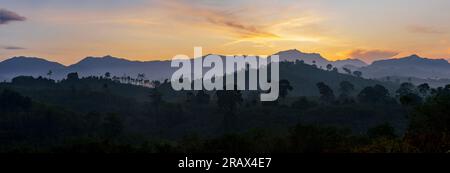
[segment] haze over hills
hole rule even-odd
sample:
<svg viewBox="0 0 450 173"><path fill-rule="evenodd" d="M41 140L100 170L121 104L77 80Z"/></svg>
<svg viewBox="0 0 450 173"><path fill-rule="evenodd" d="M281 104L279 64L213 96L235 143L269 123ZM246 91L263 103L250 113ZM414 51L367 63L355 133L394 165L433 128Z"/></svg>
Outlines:
<svg viewBox="0 0 450 173"><path fill-rule="evenodd" d="M1 62L0 63L0 80L6 80L10 79L19 75L40 76L46 76L49 71L50 70L54 71L58 71L63 70L65 66L56 62L48 61L44 59L33 57L25 57L22 56L18 57L14 57Z"/></svg>
<svg viewBox="0 0 450 173"><path fill-rule="evenodd" d="M371 65L358 69L363 72L364 76L370 78L380 78L390 76L413 77L417 78L428 79L441 79L450 78L450 63L443 59L430 59L421 57L417 55L412 55L407 57L395 59L382 60L373 62Z"/></svg>
<svg viewBox="0 0 450 173"><path fill-rule="evenodd" d="M6 72L3 74L15 74L9 75L9 79L20 75L41 76L45 76L50 69L54 72L50 78L59 80L65 78L68 73L77 72L81 77L94 76L104 76L107 71L113 76L121 77L128 76L135 78L140 74L144 73L146 79L153 80L160 80L169 79L173 73L178 68L170 68L171 61L134 61L108 56L102 57L88 57L70 66L65 66L41 59L21 58L16 58L6 61L3 65L10 65L9 70L15 73ZM290 81L294 89L292 95L315 96L319 95L316 87L316 83L321 82L325 82L338 91L340 81L349 81L353 83L357 89L361 89L367 86L372 86L376 84L382 84L389 88L394 88L394 84L385 83L378 81L365 79L345 74L341 74L336 72L323 70L306 63L312 61L307 57L310 55L311 58L323 63L328 63L332 62L323 58L318 54L304 54L294 49L294 51L281 53L279 58L285 61L289 61L302 59L307 60L303 63L296 63L295 65L284 63L280 63L280 79L286 79ZM33 73L20 73L20 69L26 68L30 63L22 63L30 60L34 60L40 63L34 63ZM339 61L343 66L345 61ZM17 72L13 69L19 69ZM303 55L298 57L295 55Z"/></svg>
<svg viewBox="0 0 450 173"><path fill-rule="evenodd" d="M162 80L169 77L176 69L170 68L170 61L132 61L120 58L113 57L108 55L103 57L88 57L75 64L69 66L65 69L65 73L72 72L78 72L80 76L103 76L106 72L110 72L112 76L130 76L134 77L141 73L145 74L147 78L154 80Z"/></svg>
<svg viewBox="0 0 450 173"><path fill-rule="evenodd" d="M9 80L20 75L25 75L37 77L40 76L46 76L51 69L53 79L61 79L71 72L78 72L80 76L99 76L103 75L107 72L110 72L112 76L136 76L141 73L145 73L146 77L152 80L162 80L170 77L170 76L176 69L170 67L170 61L133 61L108 55L103 57L87 57L72 65L68 66L53 62L48 61L44 59L23 57L16 57L0 62L0 80ZM345 60L333 62L323 58L320 54L312 53L304 53L297 50L289 50L277 53L280 57L280 61L287 61L294 62L297 60L302 60L307 64L315 64L319 67L325 68L327 64L332 64L337 67L341 67L347 65L359 67L365 65L362 61L356 60Z"/></svg>
<svg viewBox="0 0 450 173"><path fill-rule="evenodd" d="M303 61L307 64L313 65L314 63L318 68L322 67L324 70L328 64L330 64L340 69L341 68L345 66L348 66L357 68L362 67L368 65L366 63L358 59L350 59L334 61L330 61L320 55L321 54L315 53L305 53L300 51L296 49L292 49L290 50L282 51L275 54L280 56L280 61L285 61L294 62L298 60L299 61Z"/></svg>
<svg viewBox="0 0 450 173"><path fill-rule="evenodd" d="M16 76L23 75L38 77L39 76L46 76L50 69L52 72L51 79L63 79L69 72L78 72L80 76L101 76L108 72L113 76L119 76L117 77L128 76L135 77L139 74L145 74L145 78L151 80L163 80L169 78L176 68L170 68L170 61L131 61L126 59L113 57L108 55L103 57L88 57L72 65L68 66L38 58L22 57L16 57L0 62L0 80L10 80ZM328 60L316 53L305 53L295 49L275 53L280 56L280 60L289 62L302 61L306 64L315 65L319 68L321 67L325 70L327 65L331 64L339 69L339 72L344 73L342 69L344 67L351 69L352 71L357 70L362 71L365 78L376 78L380 79L389 76L395 76L403 79L409 77L426 79L449 78L450 74L450 64L445 60L423 58L416 55L403 58L377 61L369 65L358 59L352 59L333 61Z"/></svg>

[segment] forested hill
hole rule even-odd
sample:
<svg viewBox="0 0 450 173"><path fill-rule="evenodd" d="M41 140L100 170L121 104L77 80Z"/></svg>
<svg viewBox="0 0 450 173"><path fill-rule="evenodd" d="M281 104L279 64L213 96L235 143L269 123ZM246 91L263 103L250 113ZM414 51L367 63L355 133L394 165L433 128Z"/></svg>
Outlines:
<svg viewBox="0 0 450 173"><path fill-rule="evenodd" d="M392 92L401 83L387 82L382 82L377 80L365 79L363 73L359 74L356 70L356 75L351 72L348 74L340 73L333 67L328 70L319 69L319 68L313 65L310 65L299 62L295 63L283 62L280 65L280 79L284 79L289 80L293 88L292 95L299 96L316 96L320 95L315 85L319 82L324 82L336 91L338 91L339 85L342 81L346 81L350 82L355 85L355 90L360 90L368 86L372 86L378 84L382 85Z"/></svg>

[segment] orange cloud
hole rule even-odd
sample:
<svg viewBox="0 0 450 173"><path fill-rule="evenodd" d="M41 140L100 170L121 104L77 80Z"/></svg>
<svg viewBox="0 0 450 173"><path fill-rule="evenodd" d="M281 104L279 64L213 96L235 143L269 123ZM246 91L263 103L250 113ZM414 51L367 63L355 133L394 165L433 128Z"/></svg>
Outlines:
<svg viewBox="0 0 450 173"><path fill-rule="evenodd" d="M205 29L210 29L224 31L231 35L235 37L244 38L262 37L267 38L277 38L277 35L266 30L266 27L247 21L243 22L244 21L240 15L235 15L235 11L228 11L221 9L214 8L192 4L186 3L183 1L163 1L160 5L165 8L171 9L170 13L177 18L182 18L181 22L182 21L188 22L188 24L195 26L199 26Z"/></svg>
<svg viewBox="0 0 450 173"><path fill-rule="evenodd" d="M354 50L348 51L339 54L347 58L357 58L364 61L369 63L374 61L384 59L391 58L399 54L399 52L390 50L369 50L362 49L358 49Z"/></svg>
<svg viewBox="0 0 450 173"><path fill-rule="evenodd" d="M169 13L175 19L182 19L178 21L186 24L190 26L198 27L202 29L206 29L213 32L211 35L216 35L218 33L233 40L222 45L228 46L239 43L246 42L267 46L274 45L270 42L279 41L312 42L316 42L325 38L317 33L319 29L311 29L310 25L317 25L320 19L316 16L300 14L293 12L292 15L284 16L286 12L280 16L276 16L270 12L271 18L266 20L260 20L261 16L269 14L262 14L265 10L259 9L255 10L255 8L243 6L238 9L231 10L223 7L206 6L193 3L187 3L184 1L165 1L160 4L163 9L167 8L171 9Z"/></svg>

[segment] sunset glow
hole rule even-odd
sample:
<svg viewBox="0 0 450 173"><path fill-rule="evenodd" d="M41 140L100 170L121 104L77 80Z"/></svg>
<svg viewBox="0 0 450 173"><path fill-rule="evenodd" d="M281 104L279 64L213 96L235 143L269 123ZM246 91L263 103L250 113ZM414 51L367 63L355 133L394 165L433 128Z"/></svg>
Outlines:
<svg viewBox="0 0 450 173"><path fill-rule="evenodd" d="M29 2L13 0L0 0L0 8L21 16L25 20L11 21L0 25L0 60L20 55L41 57L66 64L72 64L87 56L100 56L109 55L135 60L155 60L168 59L177 54L192 54L193 46L202 46L205 53L228 54L256 54L269 55L282 50L297 49L306 52L316 52L331 60L351 58L359 58L368 62L375 60L416 54L432 58L450 58L450 22L449 1L445 0L424 1L420 0L401 0L377 2L366 0L349 0L345 1L317 0L252 1L172 0L131 0L127 1L85 0L74 1L66 0L40 0Z"/></svg>

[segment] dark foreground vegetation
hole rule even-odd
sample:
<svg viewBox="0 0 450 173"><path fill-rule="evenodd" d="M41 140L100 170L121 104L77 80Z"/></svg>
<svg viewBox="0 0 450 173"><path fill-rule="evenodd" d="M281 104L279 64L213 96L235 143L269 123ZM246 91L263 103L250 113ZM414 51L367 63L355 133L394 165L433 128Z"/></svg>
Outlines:
<svg viewBox="0 0 450 173"><path fill-rule="evenodd" d="M316 82L315 87L320 94L316 96L304 96L290 95L301 88L292 87L289 80L280 80L280 99L274 102L258 102L258 92L221 91L213 92L200 91L196 92L173 92L168 81L152 81L153 88L149 88L118 82L109 76L79 78L75 72L62 81L56 81L46 78L18 77L9 82L0 83L0 153L7 153L354 153L445 153L450 151L450 85L438 88L431 88L426 84L415 86L409 83L403 83L393 91L379 84L357 90L351 81L340 81L338 89L334 89L325 82Z"/></svg>

